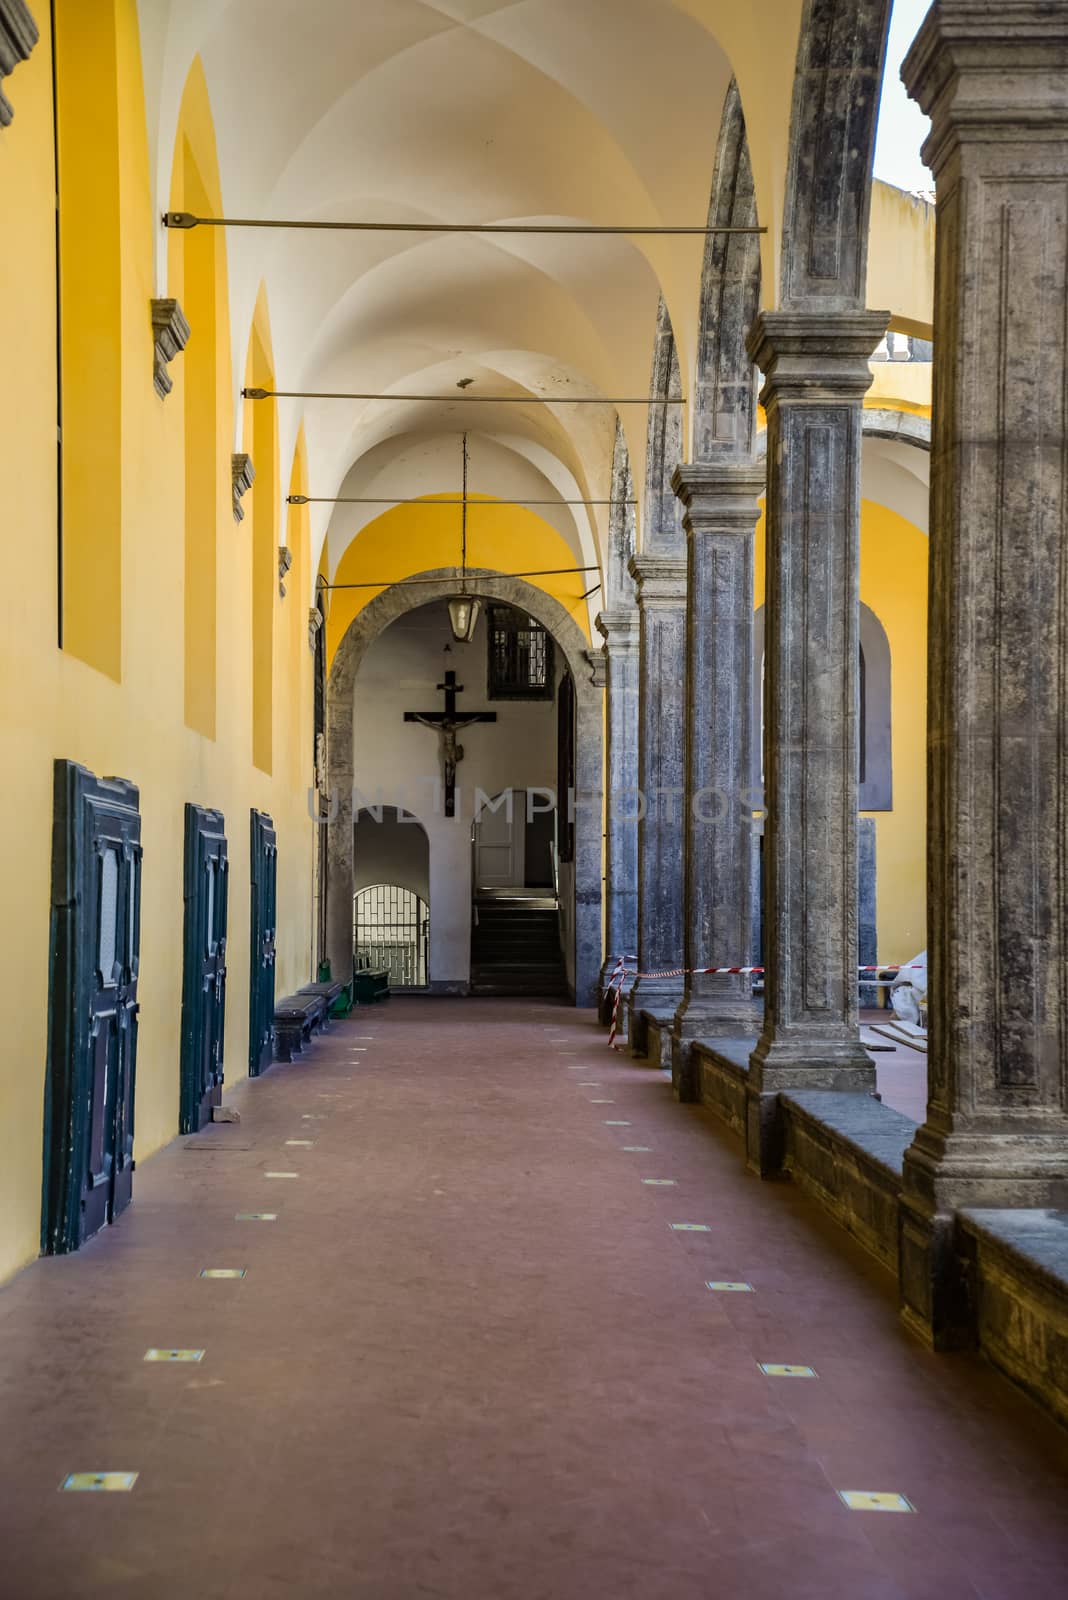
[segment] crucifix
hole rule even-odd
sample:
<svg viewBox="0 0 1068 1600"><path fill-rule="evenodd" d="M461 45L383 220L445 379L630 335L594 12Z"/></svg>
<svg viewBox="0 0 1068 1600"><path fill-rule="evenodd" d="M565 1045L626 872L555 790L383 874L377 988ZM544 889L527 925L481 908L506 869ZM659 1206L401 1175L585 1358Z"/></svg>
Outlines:
<svg viewBox="0 0 1068 1600"><path fill-rule="evenodd" d="M439 734L444 783L445 817L455 816L455 781L457 764L464 756L463 747L457 743L457 732L470 725L478 723L496 723L497 713L477 712L465 716L457 714L456 695L463 692L463 686L457 684L455 671L447 670L444 676L444 681L436 687L445 693L445 712L414 713L404 712L405 722L416 722L431 728Z"/></svg>

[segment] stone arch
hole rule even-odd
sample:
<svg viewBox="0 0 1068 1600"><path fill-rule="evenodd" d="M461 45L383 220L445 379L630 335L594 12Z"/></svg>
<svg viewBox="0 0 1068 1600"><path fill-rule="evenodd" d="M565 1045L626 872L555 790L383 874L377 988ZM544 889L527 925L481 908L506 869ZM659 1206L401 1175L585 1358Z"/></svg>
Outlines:
<svg viewBox="0 0 1068 1600"><path fill-rule="evenodd" d="M758 235L713 233L708 236L702 273L700 323L694 393L693 460L703 461L724 450L734 454L752 455L756 436L756 372L746 346L747 333L760 308L760 243ZM719 134L708 216L709 226L755 227L758 221L755 192L738 83L732 80L727 92Z"/></svg>
<svg viewBox="0 0 1068 1600"><path fill-rule="evenodd" d="M574 931L576 1004L595 1005L601 957L601 853L603 797L603 688L595 682L588 655L589 643L579 626L558 601L527 582L481 569L467 569L468 590L486 599L503 601L527 612L547 629L562 652L574 683L577 719L575 793L575 888ZM413 574L419 584L398 584L380 593L353 619L338 646L329 674L327 696L327 759L329 806L327 868L327 951L336 974L343 974L351 957L351 908L353 876L353 791L356 775L353 716L356 675L371 644L398 618L429 603L450 598L456 592L461 573L454 567Z"/></svg>
<svg viewBox="0 0 1068 1600"><path fill-rule="evenodd" d="M805 0L794 85L783 225L780 305L785 309L865 309L868 233L874 143L891 0Z"/></svg>
<svg viewBox="0 0 1068 1600"><path fill-rule="evenodd" d="M611 494L612 502L609 515L608 551L605 567L604 609L635 606L634 585L629 569L630 559L636 552L637 524L633 477L627 443L621 420L617 414L612 464Z"/></svg>
<svg viewBox="0 0 1068 1600"><path fill-rule="evenodd" d="M641 546L644 553L681 554L685 548L679 504L671 484L672 474L683 458L683 418L681 405L654 404L649 413ZM682 393L679 358L672 322L665 299L662 294L659 302L649 394L657 401Z"/></svg>

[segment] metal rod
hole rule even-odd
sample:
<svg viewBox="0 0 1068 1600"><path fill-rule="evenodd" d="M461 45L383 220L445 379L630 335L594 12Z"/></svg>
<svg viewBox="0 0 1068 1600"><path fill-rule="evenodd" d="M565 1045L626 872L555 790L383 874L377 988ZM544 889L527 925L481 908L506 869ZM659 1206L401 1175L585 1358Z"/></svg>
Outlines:
<svg viewBox="0 0 1068 1600"><path fill-rule="evenodd" d="M163 212L162 221L164 228L187 230L202 226L324 231L515 235L608 236L705 236L715 234L759 235L767 233L767 226L706 225L702 226L557 224L496 224L378 221L337 221L333 220L209 217L181 211Z"/></svg>
<svg viewBox="0 0 1068 1600"><path fill-rule="evenodd" d="M470 575L476 585L486 581L494 581L512 578L523 578L536 576L563 575L600 571L598 566L587 566L558 569L543 569L513 573L481 573L477 571ZM428 584L440 584L441 578L413 578L342 584L330 584L319 578L316 590L387 588Z"/></svg>
<svg viewBox="0 0 1068 1600"><path fill-rule="evenodd" d="M288 504L300 506L312 503L370 505L423 505L431 508L454 509L461 505L460 500L430 500L420 497L321 497L296 494L285 497ZM626 500L596 499L493 499L469 501L469 508L509 506L540 507L573 506L595 507L634 506L640 503L635 499Z"/></svg>
<svg viewBox="0 0 1068 1600"><path fill-rule="evenodd" d="M649 397L607 398L592 396L540 395L518 395L502 396L471 394L465 390L457 395L398 393L363 393L271 390L257 387L246 387L241 390L242 398L253 400L272 398L289 398L329 400L468 403L507 404L553 404L615 406L666 406L687 403L683 396L660 398Z"/></svg>

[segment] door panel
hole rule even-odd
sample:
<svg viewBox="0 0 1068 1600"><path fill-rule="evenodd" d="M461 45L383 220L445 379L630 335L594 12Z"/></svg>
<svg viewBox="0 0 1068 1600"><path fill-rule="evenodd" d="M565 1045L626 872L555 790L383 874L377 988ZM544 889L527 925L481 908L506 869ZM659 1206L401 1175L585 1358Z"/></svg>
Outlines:
<svg viewBox="0 0 1068 1600"><path fill-rule="evenodd" d="M496 809L484 808L476 824L476 889L522 887L525 881L526 790L511 790L511 807L502 795Z"/></svg>
<svg viewBox="0 0 1068 1600"><path fill-rule="evenodd" d="M180 1126L181 1133L195 1133L211 1119L212 1107L221 1103L224 1074L224 1044L228 891L228 857L223 814L187 803L185 817L185 901Z"/></svg>
<svg viewBox="0 0 1068 1600"><path fill-rule="evenodd" d="M55 762L54 781L49 1059L45 1102L45 1168L42 1245L48 1253L71 1251L122 1212L132 1195L139 961L141 852L138 790L123 779L100 779L73 762Z"/></svg>
<svg viewBox="0 0 1068 1600"><path fill-rule="evenodd" d="M277 841L272 819L266 814L252 809L250 834L251 860L250 994L249 1017L249 1075L257 1076L269 1067L273 1058L273 1017L275 997L275 968Z"/></svg>

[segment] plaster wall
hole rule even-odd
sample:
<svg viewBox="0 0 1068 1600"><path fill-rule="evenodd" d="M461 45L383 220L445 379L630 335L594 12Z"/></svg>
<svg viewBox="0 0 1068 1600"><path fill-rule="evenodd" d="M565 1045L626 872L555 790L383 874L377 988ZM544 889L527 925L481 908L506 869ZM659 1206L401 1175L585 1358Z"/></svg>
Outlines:
<svg viewBox="0 0 1068 1600"><path fill-rule="evenodd" d="M184 804L192 800L225 812L231 851L229 974L225 1061L228 1082L246 1072L250 806L272 813L279 833L278 985L281 993L308 979L311 970L310 879L313 842L305 791L311 759L310 662L305 625L296 626L293 609L307 606L292 572L289 599L272 601L275 670L301 686L300 698L276 714L274 775L254 770L251 759L250 553L246 526L235 527L231 514L230 455L234 422L228 357L223 364L216 446L218 733L214 741L186 726L184 711L185 416L182 357L172 362L173 393L162 402L153 390L153 341L149 310L157 220L151 202L136 9L131 0L108 0L115 27L114 112L118 151L99 151L118 173L120 288L113 318L96 331L118 355L120 473L95 515L116 522L122 601L97 622L113 630L101 670L57 646L56 271L49 7L34 6L41 41L18 71L16 117L0 138L0 216L18 219L17 246L0 251L0 347L5 352L0 404L6 526L11 530L0 597L0 705L6 781L0 790L0 845L5 915L0 920L0 1007L5 1018L5 1047L0 1066L0 1279L38 1253L41 1203L41 1134L47 1045L53 760L73 758L100 774L125 776L140 785L144 855L135 1157L141 1163L175 1134L178 1126ZM83 239L74 273L93 275L92 219L70 208L59 217L66 236ZM67 484L68 539L93 522L79 513L77 482ZM93 369L68 367L63 376L71 394L92 394ZM95 427L92 407L81 406L68 426ZM107 117L80 131L86 141L102 138ZM79 24L98 0L72 0Z"/></svg>
<svg viewBox="0 0 1068 1600"><path fill-rule="evenodd" d="M443 647L452 640L445 603L435 602L396 619L370 646L356 676L354 699L354 747L360 805L394 805L410 810L426 830L429 842L430 982L467 982L470 972L471 873L472 829L476 789L491 797L508 788L556 788L556 707L554 701L490 701L486 695L487 649L484 611L471 644ZM436 797L441 771L438 737L425 726L404 723L405 711L440 711L444 699L437 688L447 667L452 667L465 690L458 698L458 711L491 710L498 714L497 724L472 725L458 736L465 753L457 772L456 816L448 819ZM368 869L357 865L358 876Z"/></svg>

